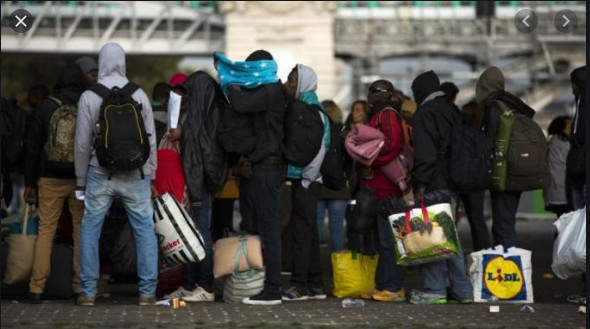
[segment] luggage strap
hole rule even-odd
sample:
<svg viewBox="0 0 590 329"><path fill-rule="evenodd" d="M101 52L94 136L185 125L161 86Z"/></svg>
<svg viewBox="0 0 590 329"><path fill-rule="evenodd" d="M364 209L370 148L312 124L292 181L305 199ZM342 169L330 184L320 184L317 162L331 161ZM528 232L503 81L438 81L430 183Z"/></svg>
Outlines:
<svg viewBox="0 0 590 329"><path fill-rule="evenodd" d="M243 254L247 269L246 271L251 271L252 269L248 261L248 257L247 244L246 245L248 238L247 236L240 236L239 240L240 244L238 247L236 251L235 258L234 273L238 273L241 272L240 269L240 263L241 257Z"/></svg>

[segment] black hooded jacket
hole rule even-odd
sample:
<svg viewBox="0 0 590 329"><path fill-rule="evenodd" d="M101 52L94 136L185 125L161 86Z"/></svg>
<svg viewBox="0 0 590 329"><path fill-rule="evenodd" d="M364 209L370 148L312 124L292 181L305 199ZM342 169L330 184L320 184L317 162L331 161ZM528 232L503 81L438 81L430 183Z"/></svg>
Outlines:
<svg viewBox="0 0 590 329"><path fill-rule="evenodd" d="M283 121L285 113L285 109L288 103L280 82L260 85L257 89L243 89L239 92L234 91L230 91L228 97L233 107L238 113L247 114L252 116L257 136L256 146L251 154L245 154L250 160L254 164L261 161L270 156L281 156L281 145L283 138Z"/></svg>
<svg viewBox="0 0 590 329"><path fill-rule="evenodd" d="M181 153L189 199L193 203L199 203L202 197L203 188L214 195L224 186L227 170L227 156L217 141L217 133L222 116L227 104L219 85L211 76L201 70L190 75L184 85L188 93L188 106L184 123L182 127L181 146Z"/></svg>
<svg viewBox="0 0 590 329"><path fill-rule="evenodd" d="M43 177L69 179L76 179L74 163L69 164L61 163L53 163L48 161L45 154L44 149L49 133L49 125L51 117L58 107L57 103L47 97L36 110L34 108L31 116L31 122L27 132L27 142L25 158L25 182L27 186L35 187L39 178ZM85 90L83 73L78 65L73 64L65 66L60 72L57 81L53 89L53 97L59 99L62 103L77 106L79 100L81 95Z"/></svg>
<svg viewBox="0 0 590 329"><path fill-rule="evenodd" d="M413 82L412 87L414 97L419 106L413 118L412 138L414 149L414 162L413 177L416 188L425 187L427 192L439 190L450 190L451 186L446 177L447 160L445 154L450 142L452 128L461 118L461 113L451 104L447 100L444 93L440 92L440 81L434 72L430 71L418 76ZM438 91L440 94L425 102L430 96Z"/></svg>

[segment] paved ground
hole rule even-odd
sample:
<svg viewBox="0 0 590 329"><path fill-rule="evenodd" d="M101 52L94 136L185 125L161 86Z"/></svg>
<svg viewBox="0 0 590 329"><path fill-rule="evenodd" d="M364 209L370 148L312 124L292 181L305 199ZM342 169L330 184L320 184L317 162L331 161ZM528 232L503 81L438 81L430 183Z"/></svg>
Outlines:
<svg viewBox="0 0 590 329"><path fill-rule="evenodd" d="M333 298L323 301L296 302L274 307L259 307L236 304L227 304L219 302L201 305L189 305L186 309L176 310L166 307L136 307L135 287L127 285L113 286L114 296L107 300L100 300L95 308L76 307L70 300L55 300L43 305L32 305L20 304L4 299L1 304L1 328L61 328L65 329L82 328L301 328L474 328L482 329L495 328L586 328L586 316L577 312L578 306L565 303L565 297L570 293L581 291L582 287L581 279L562 281L556 278L550 279L542 277L550 263L553 233L552 220L524 220L517 223L522 248L533 249L533 279L535 298L534 313L523 313L519 311L522 305L502 304L500 313L489 313L488 306L483 304L467 305L420 306L406 304L388 304L369 301L364 308L346 309L342 308L338 299ZM407 275L406 289L418 288L417 271L409 271ZM324 251L326 267L326 287L331 288L327 251ZM468 237L468 227L464 220L459 226L462 237ZM470 241L464 241L465 250L470 250Z"/></svg>

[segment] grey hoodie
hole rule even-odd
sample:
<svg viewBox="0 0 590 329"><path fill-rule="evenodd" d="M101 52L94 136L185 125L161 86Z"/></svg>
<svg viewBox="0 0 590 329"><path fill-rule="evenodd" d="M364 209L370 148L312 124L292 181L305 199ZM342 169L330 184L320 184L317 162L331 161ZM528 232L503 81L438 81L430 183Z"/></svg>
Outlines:
<svg viewBox="0 0 590 329"><path fill-rule="evenodd" d="M81 95L78 107L78 113L76 126L75 147L75 166L78 186L86 186L86 177L89 166L99 167L95 152L93 145L94 139L95 126L99 119L99 115L102 98L92 91L88 90ZM99 68L98 83L102 84L109 88L117 86L121 88L130 81L126 78L125 55L123 48L119 45L115 43L108 43L103 46L99 53ZM146 177L150 177L155 173L156 167L156 140L153 115L150 102L146 94L142 89L138 89L132 96L138 103L142 105L142 115L144 122L146 131L149 136L150 148L151 148L150 157L143 168L144 173Z"/></svg>

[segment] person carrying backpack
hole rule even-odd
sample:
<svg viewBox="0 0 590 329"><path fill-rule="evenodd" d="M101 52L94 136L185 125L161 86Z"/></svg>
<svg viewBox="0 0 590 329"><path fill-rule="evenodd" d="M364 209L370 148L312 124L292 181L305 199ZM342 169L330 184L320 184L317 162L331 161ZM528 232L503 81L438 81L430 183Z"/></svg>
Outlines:
<svg viewBox="0 0 590 329"><path fill-rule="evenodd" d="M36 243L32 274L27 299L30 303L41 303L46 283L50 273L50 264L54 236L63 207L66 202L72 215L74 247L73 270L73 290L75 294L80 294L79 269L79 235L85 204L75 198L76 182L74 159L74 142L79 98L85 89L83 73L77 65L68 65L60 70L52 95L43 100L39 107L33 110L28 130L24 165L25 185L24 200L31 205L38 202L39 220L38 237Z"/></svg>
<svg viewBox="0 0 590 329"><path fill-rule="evenodd" d="M316 214L322 183L320 170L327 150L330 149L330 122L323 106L319 101L315 92L317 88L317 75L313 69L303 64L297 64L290 73L284 87L286 94L290 97L291 101L286 111L295 111L295 106L306 107L302 109L318 116L323 124L323 131L319 151L308 165L304 167L298 167L289 163L287 170L287 179L292 182L292 211L291 215L293 234L293 272L289 289L283 293L282 301L291 301L313 299L325 299L327 296L324 291L321 266Z"/></svg>
<svg viewBox="0 0 590 329"><path fill-rule="evenodd" d="M502 72L496 67L490 67L482 73L476 84L476 99L480 111L484 111L482 117L489 116L489 120L484 120L482 126L488 137L494 141L495 162L503 158L511 161L510 152L519 152L513 157L516 161L504 165L507 171L503 174L492 173L492 180L491 197L493 222L492 231L495 245L502 245L507 248L517 246L516 215L522 191L547 187L550 179L550 174L547 159L548 145L541 129L532 121L535 111L515 96L504 90L505 81ZM527 148L521 152L518 148L511 149L510 142L527 133L534 135L530 138L537 140L537 146L529 143L530 137L523 145ZM513 128L508 128L501 121L513 119ZM516 120L526 123L525 129L517 128ZM523 173L517 177L510 177L515 170L519 170ZM508 141L508 145L500 145L500 141ZM496 162L493 167L499 167Z"/></svg>
<svg viewBox="0 0 590 329"><path fill-rule="evenodd" d="M264 289L260 294L244 299L243 303L253 305L281 305L281 243L280 228L281 224L279 211L281 190L284 179L284 164L281 148L283 137L283 121L287 100L277 75L277 65L271 54L263 50L257 50L249 55L244 62L233 62L218 52L215 55L223 92L228 98L231 106L227 113L236 114L247 123L234 129L226 130L229 143L242 158L239 173L240 210L249 233L259 233L266 270ZM232 135L233 131L239 135ZM242 148L245 144L249 147Z"/></svg>
<svg viewBox="0 0 590 329"><path fill-rule="evenodd" d="M419 75L412 83L414 98L419 105L418 109L413 118L413 126L412 137L415 153L415 165L413 175L415 187L414 191L416 205L426 201L425 194L427 199L438 197L451 200L452 208L456 208L456 197L449 181L445 173L448 160L443 150L450 143L453 126L461 120L461 115L457 108L448 102L445 95L441 90L438 76L432 70ZM422 265L420 269L422 276L422 291L415 291L411 293L410 304L444 304L451 298L462 303L473 303L473 289L467 275L463 253L460 246L458 256L451 259ZM445 272L450 280L452 296L447 296Z"/></svg>
<svg viewBox="0 0 590 329"><path fill-rule="evenodd" d="M391 181L383 171L381 167L397 158L403 149L403 138L401 117L395 111L401 107L401 101L394 95L395 89L392 83L386 80L377 80L370 85L367 97L370 109L368 117L368 126L381 131L384 136L384 144L377 157L369 167L358 164L357 169L360 190L357 196L357 207L362 206L363 201L360 200L359 195L363 190L370 191L379 202L379 208L386 203L390 196L402 197L403 192L397 184ZM403 269L395 261L395 256L393 236L385 212L379 211L376 220L376 229L378 234L377 249L379 256L375 278L376 290L372 292L363 294L361 298L387 302L401 302L407 300L403 286Z"/></svg>
<svg viewBox="0 0 590 329"><path fill-rule="evenodd" d="M154 305L158 273L158 252L157 241L154 231L151 181L156 168L156 143L153 114L149 99L143 90L129 81L126 76L125 53L122 47L114 42L103 45L99 53L99 76L97 86L84 92L80 98L76 126L75 149L75 162L77 182L76 193L79 199L85 199L85 212L80 235L80 273L81 293L77 300L78 305L87 306L94 306L99 275L99 239L104 218L115 197L119 197L124 204L136 242L140 298L139 306Z"/></svg>

